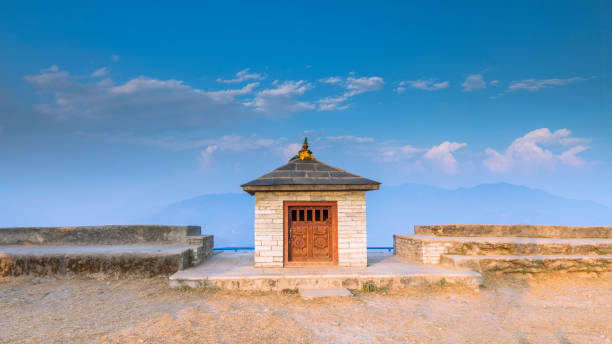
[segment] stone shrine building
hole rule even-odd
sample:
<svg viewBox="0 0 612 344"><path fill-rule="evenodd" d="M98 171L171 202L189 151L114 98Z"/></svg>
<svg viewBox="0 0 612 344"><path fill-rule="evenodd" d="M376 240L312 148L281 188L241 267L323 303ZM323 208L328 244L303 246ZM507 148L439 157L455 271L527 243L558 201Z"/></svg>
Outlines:
<svg viewBox="0 0 612 344"><path fill-rule="evenodd" d="M302 150L286 164L254 180L242 185L243 190L255 196L254 257L254 267L289 267L322 266L367 267L366 204L365 191L379 189L380 183L348 172L326 164L314 158L305 138Z"/></svg>

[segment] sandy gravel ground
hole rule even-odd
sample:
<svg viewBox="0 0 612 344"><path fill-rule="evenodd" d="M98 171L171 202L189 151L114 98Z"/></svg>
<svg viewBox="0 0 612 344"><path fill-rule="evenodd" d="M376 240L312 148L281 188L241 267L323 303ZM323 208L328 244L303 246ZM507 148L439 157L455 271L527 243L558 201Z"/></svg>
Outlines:
<svg viewBox="0 0 612 344"><path fill-rule="evenodd" d="M486 279L486 287L476 292L447 286L387 293L369 293L350 298L329 298L304 301L296 294L256 294L203 290L171 290L163 278L147 280L105 280L101 278L0 278L0 343L7 343L217 343L512 343L612 343L612 276L599 276L558 275L545 277L522 276Z"/></svg>

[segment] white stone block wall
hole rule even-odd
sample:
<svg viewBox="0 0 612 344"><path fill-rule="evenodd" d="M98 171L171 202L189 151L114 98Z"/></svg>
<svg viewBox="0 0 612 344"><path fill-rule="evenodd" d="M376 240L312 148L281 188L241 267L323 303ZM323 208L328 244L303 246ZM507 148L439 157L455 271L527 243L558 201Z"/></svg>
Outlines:
<svg viewBox="0 0 612 344"><path fill-rule="evenodd" d="M444 242L424 242L422 247L423 253L423 264L440 264L441 256L448 252L448 248L452 246L452 243Z"/></svg>
<svg viewBox="0 0 612 344"><path fill-rule="evenodd" d="M394 250L396 255L400 256L412 261L427 264L440 264L441 256L447 253L449 249L453 246L453 242L439 241L429 241L413 238L409 236L399 235L394 235Z"/></svg>
<svg viewBox="0 0 612 344"><path fill-rule="evenodd" d="M255 240L254 244L255 250L255 267L283 267L284 241L284 232L283 201L337 201L338 233L338 265L345 267L367 267L366 203L364 191L314 191L312 192L255 192Z"/></svg>

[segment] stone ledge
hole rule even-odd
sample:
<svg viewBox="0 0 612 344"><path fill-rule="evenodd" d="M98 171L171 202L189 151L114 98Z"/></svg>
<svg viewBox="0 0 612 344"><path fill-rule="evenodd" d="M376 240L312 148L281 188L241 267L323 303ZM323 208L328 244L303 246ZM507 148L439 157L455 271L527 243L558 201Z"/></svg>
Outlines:
<svg viewBox="0 0 612 344"><path fill-rule="evenodd" d="M580 238L574 239L552 238L499 237L442 237L417 235L413 236L395 235L396 249L401 256L407 250L412 251L422 248L422 255L430 257L444 253L454 255L601 255L612 254L612 239L598 238Z"/></svg>
<svg viewBox="0 0 612 344"><path fill-rule="evenodd" d="M68 247L63 250L59 247L46 247L54 250L41 251L34 247L14 252L6 249L0 250L0 276L39 275L78 275L98 273L122 277L132 276L141 277L150 277L160 275L169 275L189 267L191 258L191 249L187 247L158 250L153 248L145 249L141 247L134 252L126 251L104 252L98 248L79 247L79 252Z"/></svg>
<svg viewBox="0 0 612 344"><path fill-rule="evenodd" d="M201 226L177 226L155 225L107 225L105 226L76 226L54 227L22 227L0 228L0 245L115 245L138 244L186 244L187 236L199 236L201 232Z"/></svg>
<svg viewBox="0 0 612 344"><path fill-rule="evenodd" d="M450 267L468 269L479 272L508 273L539 273L556 271L557 272L608 272L612 271L612 255L598 256L551 255L545 256L471 256L443 255L441 259L442 264Z"/></svg>
<svg viewBox="0 0 612 344"><path fill-rule="evenodd" d="M558 238L607 238L612 239L612 226L564 226L542 225L497 225L475 224L449 224L445 225L418 225L414 226L414 231L415 235L449 236L456 237L525 237Z"/></svg>

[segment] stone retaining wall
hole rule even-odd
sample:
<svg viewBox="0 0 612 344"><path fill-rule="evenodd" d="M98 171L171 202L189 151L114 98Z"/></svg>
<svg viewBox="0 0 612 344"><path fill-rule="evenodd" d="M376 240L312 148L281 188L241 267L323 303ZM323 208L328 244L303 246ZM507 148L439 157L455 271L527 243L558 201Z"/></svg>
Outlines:
<svg viewBox="0 0 612 344"><path fill-rule="evenodd" d="M91 255L77 254L31 255L0 255L0 276L9 276L32 275L38 276L55 275L76 275L101 274L119 277L149 277L170 275L178 271L189 267L190 257L189 249L180 253L160 255L156 254L125 254Z"/></svg>
<svg viewBox="0 0 612 344"><path fill-rule="evenodd" d="M60 274L79 274L102 273L120 276L145 276L168 275L189 267L196 266L213 254L214 240L213 235L201 235L201 228L196 226L126 225L113 225L109 226L53 227L0 228L0 276L15 276L27 274L39 275Z"/></svg>
<svg viewBox="0 0 612 344"><path fill-rule="evenodd" d="M552 238L612 238L612 226L563 226L541 225L494 225L472 224L451 224L447 225L418 225L414 226L415 235L453 236L456 237L529 237Z"/></svg>
<svg viewBox="0 0 612 344"><path fill-rule="evenodd" d="M187 244L188 236L201 236L201 226L176 226L154 225L108 225L106 226L49 227L26 227L0 228L0 245L114 245L137 244Z"/></svg>

